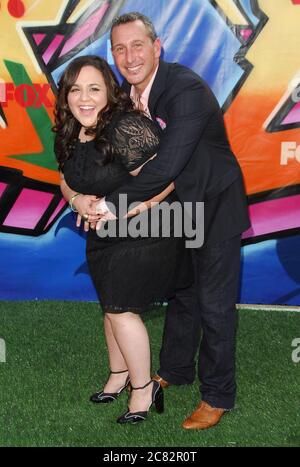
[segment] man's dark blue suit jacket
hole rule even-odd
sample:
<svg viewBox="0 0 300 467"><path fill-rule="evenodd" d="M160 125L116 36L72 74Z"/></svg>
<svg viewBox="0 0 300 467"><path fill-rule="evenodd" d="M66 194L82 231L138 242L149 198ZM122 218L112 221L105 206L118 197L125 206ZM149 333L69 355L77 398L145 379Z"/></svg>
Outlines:
<svg viewBox="0 0 300 467"><path fill-rule="evenodd" d="M118 195L126 192L129 206L132 202L148 200L162 191L170 182L174 181L177 194L181 202L189 202L204 201L205 205L206 242L224 240L240 233L249 227L248 211L241 170L228 142L222 112L214 95L205 82L193 71L179 64L161 61L150 93L148 104L152 119L164 127L160 146L156 157L145 165L137 177L132 177L129 183L108 196L106 200L113 203L118 207ZM130 84L124 81L123 88L130 94Z"/></svg>

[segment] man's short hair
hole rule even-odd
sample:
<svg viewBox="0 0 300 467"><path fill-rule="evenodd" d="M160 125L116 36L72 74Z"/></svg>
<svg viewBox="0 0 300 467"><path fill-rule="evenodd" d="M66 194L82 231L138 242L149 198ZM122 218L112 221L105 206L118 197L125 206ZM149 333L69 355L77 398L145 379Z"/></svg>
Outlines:
<svg viewBox="0 0 300 467"><path fill-rule="evenodd" d="M112 42L112 32L114 28L122 24L125 24L139 20L144 24L148 34L153 43L155 41L157 37L158 37L153 24L151 20L146 16L138 12L129 12L115 18L114 19L112 23L110 35L111 44Z"/></svg>

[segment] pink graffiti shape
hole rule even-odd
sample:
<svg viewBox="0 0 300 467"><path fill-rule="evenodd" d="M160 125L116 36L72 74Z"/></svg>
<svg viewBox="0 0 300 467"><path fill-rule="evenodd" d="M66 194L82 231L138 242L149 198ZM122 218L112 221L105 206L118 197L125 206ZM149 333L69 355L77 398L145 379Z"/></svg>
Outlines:
<svg viewBox="0 0 300 467"><path fill-rule="evenodd" d="M93 34L99 24L105 13L109 7L109 5L106 1L93 15L91 15L83 25L83 26L76 31L65 44L60 54L62 56L67 53Z"/></svg>
<svg viewBox="0 0 300 467"><path fill-rule="evenodd" d="M282 122L282 124L296 123L300 122L300 102L298 102L292 109Z"/></svg>
<svg viewBox="0 0 300 467"><path fill-rule="evenodd" d="M252 35L253 31L250 29L241 29L240 32L240 34L244 40L248 40L251 35Z"/></svg>
<svg viewBox="0 0 300 467"><path fill-rule="evenodd" d="M24 188L20 194L14 205L10 211L3 224L3 225L13 227L25 228L30 229L34 229L47 208L49 204L53 198L53 194L44 192L39 192L35 190Z"/></svg>
<svg viewBox="0 0 300 467"><path fill-rule="evenodd" d="M46 35L47 34L33 34L33 37L37 45L38 45L42 42Z"/></svg>
<svg viewBox="0 0 300 467"><path fill-rule="evenodd" d="M46 65L49 62L52 56L59 46L64 38L64 36L58 34L51 42L50 44L42 56L45 63Z"/></svg>
<svg viewBox="0 0 300 467"><path fill-rule="evenodd" d="M0 182L0 199L7 186L7 184L2 182Z"/></svg>
<svg viewBox="0 0 300 467"><path fill-rule="evenodd" d="M254 204L249 206L249 211L252 227L243 234L243 238L253 237L291 229L300 227L300 195L295 195L287 197Z"/></svg>
<svg viewBox="0 0 300 467"><path fill-rule="evenodd" d="M54 211L46 225L44 229L44 230L49 226L52 221L62 208L66 205L66 201L63 199L62 199L55 210Z"/></svg>

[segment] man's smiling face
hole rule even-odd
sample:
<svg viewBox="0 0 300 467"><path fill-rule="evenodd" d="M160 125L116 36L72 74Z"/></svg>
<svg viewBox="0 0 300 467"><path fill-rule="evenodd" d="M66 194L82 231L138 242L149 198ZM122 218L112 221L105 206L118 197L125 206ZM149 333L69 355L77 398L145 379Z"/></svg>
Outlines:
<svg viewBox="0 0 300 467"><path fill-rule="evenodd" d="M150 81L152 76L158 65L161 52L161 46L159 38L154 41L150 38L147 29L141 20L135 20L135 21L115 26L112 31L112 51L115 63L120 72L129 83L135 86L138 91L142 93Z"/></svg>

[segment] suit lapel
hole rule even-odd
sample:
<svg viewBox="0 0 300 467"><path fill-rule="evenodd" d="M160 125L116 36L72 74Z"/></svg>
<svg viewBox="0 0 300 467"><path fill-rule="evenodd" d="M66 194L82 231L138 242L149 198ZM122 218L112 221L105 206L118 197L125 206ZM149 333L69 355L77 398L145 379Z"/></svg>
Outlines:
<svg viewBox="0 0 300 467"><path fill-rule="evenodd" d="M167 83L167 79L169 68L169 64L161 60L160 61L158 70L151 89L149 97L148 105L150 113L152 118L155 119L156 115L155 114L155 110L157 102L160 97L166 89ZM122 88L126 93L130 94L131 86L125 79L122 84Z"/></svg>
<svg viewBox="0 0 300 467"><path fill-rule="evenodd" d="M154 81L150 92L148 105L151 116L154 118L156 117L155 112L156 104L158 100L166 88L168 71L169 67L169 64L161 60L160 59L159 67Z"/></svg>

